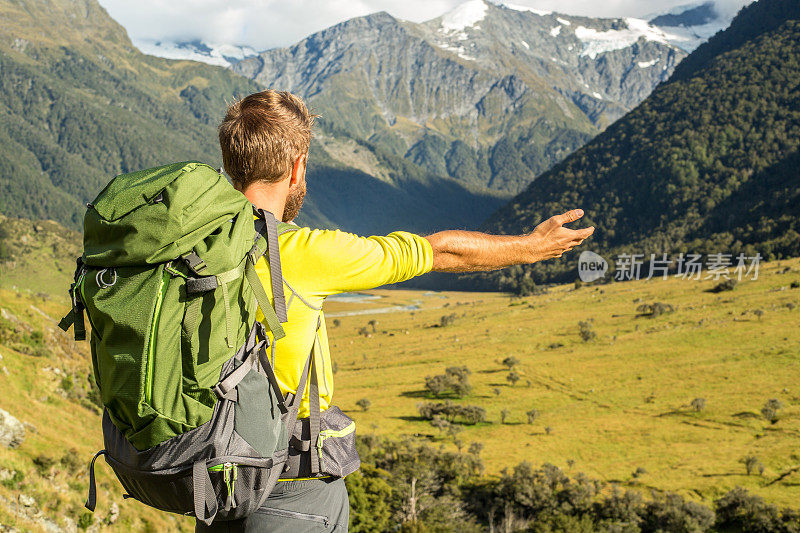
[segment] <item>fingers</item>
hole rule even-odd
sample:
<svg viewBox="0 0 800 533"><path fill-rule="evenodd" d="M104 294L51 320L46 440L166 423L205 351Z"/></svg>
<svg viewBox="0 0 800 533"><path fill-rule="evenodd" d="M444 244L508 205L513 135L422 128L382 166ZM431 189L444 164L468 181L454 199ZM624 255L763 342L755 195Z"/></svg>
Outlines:
<svg viewBox="0 0 800 533"><path fill-rule="evenodd" d="M590 237L594 232L594 227L590 227L581 229L574 230L564 227L562 231L568 232L567 234L571 240L582 241Z"/></svg>

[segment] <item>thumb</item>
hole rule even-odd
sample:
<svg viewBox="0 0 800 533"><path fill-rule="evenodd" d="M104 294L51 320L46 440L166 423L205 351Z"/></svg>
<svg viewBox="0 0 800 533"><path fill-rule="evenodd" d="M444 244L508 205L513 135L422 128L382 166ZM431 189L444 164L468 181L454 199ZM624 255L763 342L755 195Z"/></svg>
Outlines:
<svg viewBox="0 0 800 533"><path fill-rule="evenodd" d="M560 215L552 217L558 225L562 225L570 223L575 221L582 217L584 213L582 209L575 209L566 212Z"/></svg>

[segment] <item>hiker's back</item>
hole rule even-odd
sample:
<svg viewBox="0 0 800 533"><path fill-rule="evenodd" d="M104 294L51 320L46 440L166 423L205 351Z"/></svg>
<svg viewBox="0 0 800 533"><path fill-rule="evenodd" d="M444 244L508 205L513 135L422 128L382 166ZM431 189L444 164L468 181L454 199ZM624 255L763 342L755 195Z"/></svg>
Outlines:
<svg viewBox="0 0 800 533"><path fill-rule="evenodd" d="M129 495L166 512L193 513L202 520L239 518L255 511L271 490L287 456L289 426L293 427L297 411L286 407L267 357L268 339L263 325L255 320L257 299L275 339L281 339L285 310L279 297L273 310L254 270L254 264L267 250L268 236L277 242L277 224L270 214L260 212L260 233L255 230L252 205L213 168L199 163L180 163L116 177L88 207L85 219L84 255L80 258L72 291L73 309L61 326L75 322L76 338L82 338L84 308L92 326L91 343L95 378L105 407L103 428L106 448L103 452ZM271 260L273 278L281 279L276 245ZM94 507L94 487L86 506Z"/></svg>

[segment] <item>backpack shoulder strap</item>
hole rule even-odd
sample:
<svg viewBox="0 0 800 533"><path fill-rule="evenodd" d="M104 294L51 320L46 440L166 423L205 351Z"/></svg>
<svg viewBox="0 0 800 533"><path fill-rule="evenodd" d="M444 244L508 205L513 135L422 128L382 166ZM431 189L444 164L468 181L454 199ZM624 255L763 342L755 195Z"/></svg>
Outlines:
<svg viewBox="0 0 800 533"><path fill-rule="evenodd" d="M278 234L279 236L292 231L296 231L301 228L297 225L284 222L278 222L277 226Z"/></svg>

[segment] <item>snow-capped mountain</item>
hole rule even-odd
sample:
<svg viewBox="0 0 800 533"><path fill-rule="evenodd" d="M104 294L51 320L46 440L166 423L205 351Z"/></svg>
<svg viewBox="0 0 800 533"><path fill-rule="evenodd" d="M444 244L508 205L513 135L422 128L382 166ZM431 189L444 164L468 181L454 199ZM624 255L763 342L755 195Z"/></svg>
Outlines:
<svg viewBox="0 0 800 533"><path fill-rule="evenodd" d="M426 170L504 192L517 192L536 176L631 109L671 74L686 52L671 44L665 32L640 19L608 19L566 15L479 0L469 0L442 16L422 23L400 20L384 12L352 19L314 34L293 46L269 50L234 64L234 70L264 86L291 90L306 97L322 116L320 140L331 157L347 164L363 160L365 172L380 174L381 157L368 159L357 143L367 142L393 156L405 158Z"/></svg>
<svg viewBox="0 0 800 533"><path fill-rule="evenodd" d="M332 159L392 182L387 157L400 157L436 175L447 176L497 191L516 193L536 176L647 98L656 85L667 79L688 51L731 19L713 0L656 15L649 19L584 17L483 0L468 0L440 17L419 24L398 19L384 12L353 18L312 35L290 47L272 49L256 54L250 49L199 43L137 43L146 52L174 58L193 59L226 66L266 87L288 89L304 96L323 117L319 141Z"/></svg>
<svg viewBox="0 0 800 533"><path fill-rule="evenodd" d="M647 17L649 24L658 27L668 35L669 42L688 52L692 51L716 33L727 28L738 10L754 0L740 0L732 4L729 2L723 3L716 0L706 0L699 3L688 4L676 7L666 12L653 14Z"/></svg>
<svg viewBox="0 0 800 533"><path fill-rule="evenodd" d="M249 47L226 44L212 44L198 40L177 42L165 40L141 40L134 40L134 44L144 53L170 59L181 59L198 61L218 66L229 67L235 62L257 54L257 51Z"/></svg>

